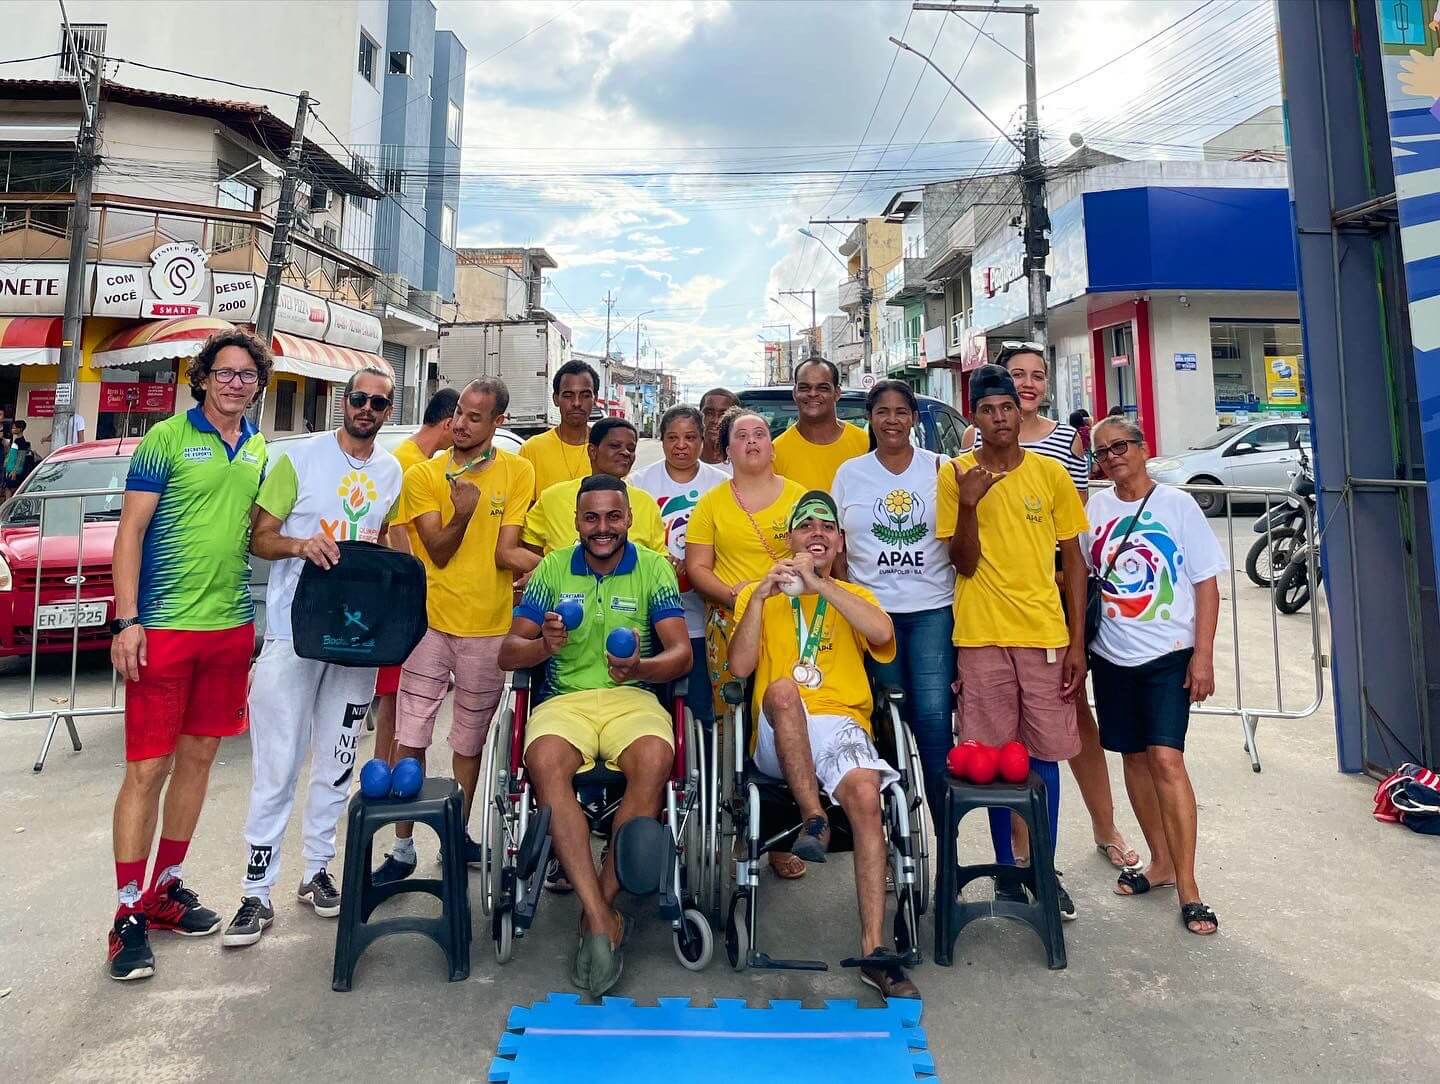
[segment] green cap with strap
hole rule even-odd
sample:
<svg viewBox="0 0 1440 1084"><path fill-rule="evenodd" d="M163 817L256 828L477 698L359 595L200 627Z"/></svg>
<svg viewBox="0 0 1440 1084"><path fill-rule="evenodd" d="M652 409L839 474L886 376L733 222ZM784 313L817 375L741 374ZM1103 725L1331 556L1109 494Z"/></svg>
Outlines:
<svg viewBox="0 0 1440 1084"><path fill-rule="evenodd" d="M827 492L820 490L810 490L799 499L791 513L788 523L788 529L793 530L809 518L838 524L839 520L838 509L834 500Z"/></svg>

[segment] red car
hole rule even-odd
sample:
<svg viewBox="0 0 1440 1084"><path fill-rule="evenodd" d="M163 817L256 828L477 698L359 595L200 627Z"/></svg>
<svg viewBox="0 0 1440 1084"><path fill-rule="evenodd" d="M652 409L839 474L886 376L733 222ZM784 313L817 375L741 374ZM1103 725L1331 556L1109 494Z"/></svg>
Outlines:
<svg viewBox="0 0 1440 1084"><path fill-rule="evenodd" d="M77 534L80 538L79 591L79 645L82 650L109 649L108 623L114 616L112 557L125 480L138 438L84 442L52 453L27 477L14 497L0 509L0 657L29 655L38 632L40 653L69 652L76 616ZM26 498L28 494L113 489L112 495L42 501ZM40 538L41 503L44 508L44 540ZM38 608L36 594L37 559L40 569Z"/></svg>

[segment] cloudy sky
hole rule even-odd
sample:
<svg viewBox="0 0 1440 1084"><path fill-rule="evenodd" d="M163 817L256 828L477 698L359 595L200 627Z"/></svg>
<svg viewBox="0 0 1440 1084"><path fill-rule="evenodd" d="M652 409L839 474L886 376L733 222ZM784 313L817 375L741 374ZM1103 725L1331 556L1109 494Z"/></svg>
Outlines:
<svg viewBox="0 0 1440 1084"><path fill-rule="evenodd" d="M769 300L781 291L817 288L820 318L834 310L839 267L819 246L796 232L810 218L875 214L898 187L1005 166L1015 159L990 123L914 56L899 52L886 39L893 34L933 57L1001 128L1016 130L1024 92L1023 18L1000 14L957 16L910 10L909 0L651 0L647 2L438 0L440 26L454 30L469 49L460 232L462 245L543 244L561 265L545 289L547 305L574 328L576 349L601 352L604 341L604 295L613 294L615 349L634 353L634 315L644 310L645 361L659 359L696 390L718 381L742 387L759 379L762 325L807 322L808 300L790 298L792 313ZM1063 156L1071 132L1126 158L1193 156L1200 140L1278 99L1273 25L1266 0L1039 0L1037 69L1047 158Z"/></svg>

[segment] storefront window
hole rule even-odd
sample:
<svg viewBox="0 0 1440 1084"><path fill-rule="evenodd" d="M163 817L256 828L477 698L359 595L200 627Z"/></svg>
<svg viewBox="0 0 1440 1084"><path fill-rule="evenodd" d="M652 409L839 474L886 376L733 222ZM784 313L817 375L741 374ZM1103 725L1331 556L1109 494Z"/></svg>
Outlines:
<svg viewBox="0 0 1440 1084"><path fill-rule="evenodd" d="M1306 411L1301 330L1298 322L1212 321L1210 327L1216 410L1223 414L1241 412L1252 414L1302 414Z"/></svg>

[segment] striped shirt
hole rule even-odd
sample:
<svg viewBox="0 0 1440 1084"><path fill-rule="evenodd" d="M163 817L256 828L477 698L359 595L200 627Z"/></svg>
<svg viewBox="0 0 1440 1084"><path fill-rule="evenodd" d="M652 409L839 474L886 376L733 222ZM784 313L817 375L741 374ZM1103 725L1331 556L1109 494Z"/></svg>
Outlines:
<svg viewBox="0 0 1440 1084"><path fill-rule="evenodd" d="M1032 442L1022 441L1020 445L1027 450L1055 460L1063 465L1080 494L1087 494L1090 471L1086 455L1075 455L1073 451L1079 432L1067 423L1056 423L1051 432L1040 440ZM974 427L974 447L978 448L984 442L978 427Z"/></svg>

